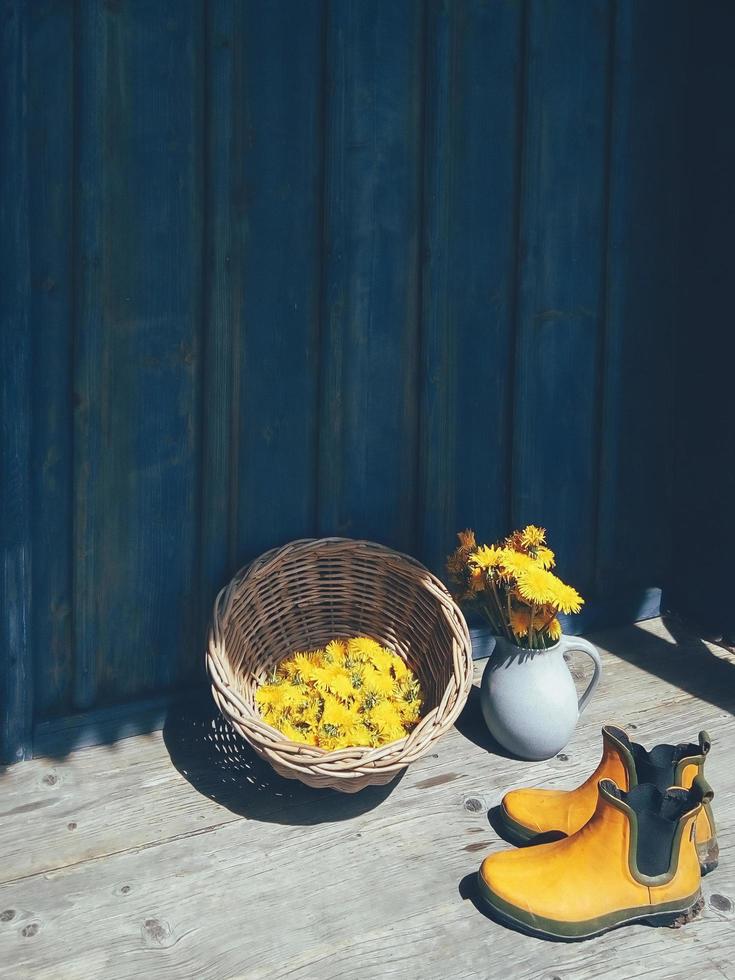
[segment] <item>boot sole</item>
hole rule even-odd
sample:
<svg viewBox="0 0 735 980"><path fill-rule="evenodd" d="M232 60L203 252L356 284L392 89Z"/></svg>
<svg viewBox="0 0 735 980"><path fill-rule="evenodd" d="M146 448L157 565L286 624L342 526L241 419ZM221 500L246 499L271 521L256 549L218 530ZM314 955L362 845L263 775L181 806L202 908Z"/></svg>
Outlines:
<svg viewBox="0 0 735 980"><path fill-rule="evenodd" d="M700 891L685 899L661 905L657 910L631 909L619 910L592 920L577 922L566 922L533 915L502 900L492 892L478 873L479 894L486 908L490 910L493 917L502 924L534 937L559 941L580 941L595 937L622 926L640 923L660 927L678 928L691 921L700 913L704 905Z"/></svg>
<svg viewBox="0 0 735 980"><path fill-rule="evenodd" d="M501 804L499 811L500 822L505 833L505 840L517 846L525 846L533 844L541 844L568 836L561 831L534 831L514 820ZM706 842L696 845L696 850L700 866L700 872L703 877L710 873L718 867L719 848L715 837Z"/></svg>

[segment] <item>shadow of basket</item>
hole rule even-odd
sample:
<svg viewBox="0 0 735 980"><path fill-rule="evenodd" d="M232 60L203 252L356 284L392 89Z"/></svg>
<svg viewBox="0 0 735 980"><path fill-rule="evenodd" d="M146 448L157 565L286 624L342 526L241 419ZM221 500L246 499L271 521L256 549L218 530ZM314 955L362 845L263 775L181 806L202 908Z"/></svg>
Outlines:
<svg viewBox="0 0 735 980"><path fill-rule="evenodd" d="M346 794L327 789L313 789L297 781L282 778L238 735L219 711L208 690L202 690L173 703L168 712L163 731L164 742L174 767L197 791L233 813L258 821L295 825L309 825L346 820L371 810L388 797L401 780L403 772L385 786L370 786L355 794Z"/></svg>

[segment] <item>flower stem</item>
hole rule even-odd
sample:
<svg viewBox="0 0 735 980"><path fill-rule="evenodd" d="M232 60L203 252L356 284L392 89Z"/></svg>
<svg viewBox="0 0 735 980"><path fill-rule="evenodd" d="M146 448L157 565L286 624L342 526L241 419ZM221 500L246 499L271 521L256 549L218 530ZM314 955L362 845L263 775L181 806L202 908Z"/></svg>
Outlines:
<svg viewBox="0 0 735 980"><path fill-rule="evenodd" d="M503 613L502 607L495 582L490 575L490 583L492 588L492 592L499 615L499 623L503 628L502 632L506 638L513 642L513 637L509 622L506 623Z"/></svg>

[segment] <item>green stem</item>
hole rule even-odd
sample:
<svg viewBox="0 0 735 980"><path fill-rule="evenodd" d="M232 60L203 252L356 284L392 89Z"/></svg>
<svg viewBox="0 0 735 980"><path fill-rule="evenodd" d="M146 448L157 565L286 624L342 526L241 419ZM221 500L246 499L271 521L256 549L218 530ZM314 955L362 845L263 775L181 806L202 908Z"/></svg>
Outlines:
<svg viewBox="0 0 735 980"><path fill-rule="evenodd" d="M513 638L512 631L510 627L510 623L505 621L501 604L496 585L491 575L489 576L492 592L499 615L499 622L503 627L502 634L513 643Z"/></svg>

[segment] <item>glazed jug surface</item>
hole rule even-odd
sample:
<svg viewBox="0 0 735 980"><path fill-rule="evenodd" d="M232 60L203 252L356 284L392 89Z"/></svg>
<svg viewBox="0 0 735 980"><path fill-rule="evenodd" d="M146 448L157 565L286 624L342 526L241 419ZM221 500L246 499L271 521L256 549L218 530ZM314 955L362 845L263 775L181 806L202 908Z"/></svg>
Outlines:
<svg viewBox="0 0 735 980"><path fill-rule="evenodd" d="M481 684L481 703L484 719L495 740L516 756L529 760L541 760L553 757L568 743L582 711L588 702L601 677L601 665L598 652L592 644L580 638L563 636L557 644L545 650L529 650L518 647L501 637L496 638L495 648L486 665ZM564 653L580 649L593 660L594 674L585 692L578 698L573 680L564 658Z"/></svg>

